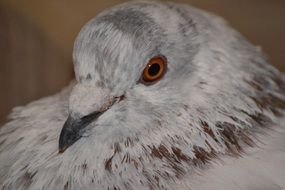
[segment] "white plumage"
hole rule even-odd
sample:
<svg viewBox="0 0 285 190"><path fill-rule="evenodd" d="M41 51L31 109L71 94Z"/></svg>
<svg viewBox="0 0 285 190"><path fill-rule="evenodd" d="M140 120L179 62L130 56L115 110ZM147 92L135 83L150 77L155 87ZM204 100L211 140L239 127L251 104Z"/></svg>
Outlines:
<svg viewBox="0 0 285 190"><path fill-rule="evenodd" d="M0 128L0 182L2 189L174 189L187 189L198 190L215 189L276 190L285 188L285 129L283 116L285 105L285 77L268 63L259 48L255 47L225 23L221 18L186 5L145 1L137 1L119 5L100 14L85 25L76 39L73 53L76 80L60 93L34 102L26 106L16 108L11 115L11 121ZM142 76L150 60L159 56L165 63L164 75L154 82L146 83Z"/></svg>

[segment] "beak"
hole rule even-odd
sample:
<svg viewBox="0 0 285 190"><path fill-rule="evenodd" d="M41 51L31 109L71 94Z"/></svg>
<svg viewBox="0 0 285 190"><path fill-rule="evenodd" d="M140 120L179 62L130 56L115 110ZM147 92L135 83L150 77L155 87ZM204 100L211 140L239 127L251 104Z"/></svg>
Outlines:
<svg viewBox="0 0 285 190"><path fill-rule="evenodd" d="M59 141L59 153L63 153L67 148L73 144L82 137L83 131L83 129L87 127L90 123L99 117L103 112L95 112L91 114L78 119L71 118L70 114L64 125L61 131Z"/></svg>

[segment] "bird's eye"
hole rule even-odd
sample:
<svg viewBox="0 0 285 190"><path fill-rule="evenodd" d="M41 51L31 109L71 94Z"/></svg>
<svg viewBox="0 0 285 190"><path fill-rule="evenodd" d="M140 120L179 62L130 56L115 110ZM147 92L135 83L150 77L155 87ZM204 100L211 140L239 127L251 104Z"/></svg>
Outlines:
<svg viewBox="0 0 285 190"><path fill-rule="evenodd" d="M165 57L159 56L155 56L157 57L153 57L147 64L142 74L142 78L141 76L142 82L147 83L152 83L162 78L166 71L167 67L167 62Z"/></svg>

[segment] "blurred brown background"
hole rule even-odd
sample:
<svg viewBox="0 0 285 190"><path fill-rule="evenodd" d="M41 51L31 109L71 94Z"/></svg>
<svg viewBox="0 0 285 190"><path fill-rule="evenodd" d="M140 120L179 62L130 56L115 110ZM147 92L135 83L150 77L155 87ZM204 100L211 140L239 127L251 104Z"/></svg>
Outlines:
<svg viewBox="0 0 285 190"><path fill-rule="evenodd" d="M30 101L48 95L52 94L59 90L64 86L73 78L72 63L71 57L73 42L75 37L84 23L104 9L118 3L123 2L123 0L106 0L102 1L90 0L9 0L0 0L0 103L0 121L4 121L4 119L13 106L25 104ZM284 51L285 43L285 0L189 0L177 1L187 3L216 13L226 18L232 26L236 28L256 45L261 45L269 57L270 62L285 72L285 55Z"/></svg>

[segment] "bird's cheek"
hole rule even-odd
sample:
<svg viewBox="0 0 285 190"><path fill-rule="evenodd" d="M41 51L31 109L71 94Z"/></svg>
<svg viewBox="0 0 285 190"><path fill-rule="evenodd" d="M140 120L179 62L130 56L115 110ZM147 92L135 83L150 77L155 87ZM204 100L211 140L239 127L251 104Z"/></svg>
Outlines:
<svg viewBox="0 0 285 190"><path fill-rule="evenodd" d="M115 124L118 125L117 121L121 119L120 118L124 117L126 109L124 103L125 102L119 102L115 104L97 119L96 124L97 125L103 125L110 126Z"/></svg>

